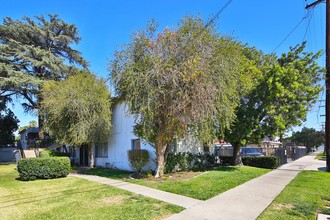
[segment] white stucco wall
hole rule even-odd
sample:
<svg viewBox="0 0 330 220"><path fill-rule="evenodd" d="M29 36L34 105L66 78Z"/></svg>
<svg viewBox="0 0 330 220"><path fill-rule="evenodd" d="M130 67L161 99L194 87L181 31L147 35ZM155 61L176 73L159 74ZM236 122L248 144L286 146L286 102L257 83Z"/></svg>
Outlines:
<svg viewBox="0 0 330 220"><path fill-rule="evenodd" d="M112 133L108 139L108 158L95 158L95 165L101 167L106 167L107 165L112 168L124 170L132 170L129 164L128 158L127 151L131 149L131 141L134 139L138 139L138 137L134 135L133 131L134 123L135 125L133 116L127 116L124 105L125 104L119 103L115 105L113 110L112 121ZM141 149L146 149L149 153L149 163L144 170L155 169L155 160L156 157L154 148L145 142L146 141L141 140Z"/></svg>
<svg viewBox="0 0 330 220"><path fill-rule="evenodd" d="M198 138L192 135L188 135L188 137L182 139L177 142L177 147L176 152L190 152L194 154L203 153L203 147L202 143L198 140Z"/></svg>

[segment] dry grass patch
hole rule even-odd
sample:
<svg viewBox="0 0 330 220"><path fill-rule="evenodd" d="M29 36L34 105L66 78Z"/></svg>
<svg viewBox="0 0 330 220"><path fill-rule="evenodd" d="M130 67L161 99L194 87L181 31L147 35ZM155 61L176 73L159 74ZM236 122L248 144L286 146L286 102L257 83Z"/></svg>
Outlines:
<svg viewBox="0 0 330 220"><path fill-rule="evenodd" d="M195 178L208 172L195 172L191 171L189 172L178 172L170 174L167 174L161 177L157 178L155 178L152 174L139 176L136 179L136 176L132 175L129 176L135 179L144 180L151 182L168 182L182 180L188 180L194 178Z"/></svg>
<svg viewBox="0 0 330 220"><path fill-rule="evenodd" d="M124 203L124 201L131 197L127 196L121 195L117 195L112 197L107 197L100 199L100 203L108 205L120 205Z"/></svg>
<svg viewBox="0 0 330 220"><path fill-rule="evenodd" d="M272 207L276 210L289 209L291 209L295 207L291 204L285 204L279 203L281 204L276 204Z"/></svg>

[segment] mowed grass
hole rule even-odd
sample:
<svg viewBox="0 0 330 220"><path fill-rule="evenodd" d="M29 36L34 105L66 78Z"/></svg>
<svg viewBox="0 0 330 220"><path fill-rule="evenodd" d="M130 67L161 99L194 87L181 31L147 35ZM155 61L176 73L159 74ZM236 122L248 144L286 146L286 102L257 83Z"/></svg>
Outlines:
<svg viewBox="0 0 330 220"><path fill-rule="evenodd" d="M0 220L19 219L161 219L183 210L183 208L138 195L116 188L86 180L73 177L68 177L59 179L45 180L40 180L25 182L17 180L18 174L14 169L16 165L0 165Z"/></svg>
<svg viewBox="0 0 330 220"><path fill-rule="evenodd" d="M258 220L280 220L284 219L291 220L312 219L316 219L316 214L319 213L330 214L330 209L327 209L326 206L330 207L330 173L313 171L302 171L282 192L273 202L258 218Z"/></svg>
<svg viewBox="0 0 330 220"><path fill-rule="evenodd" d="M206 200L235 187L250 180L266 173L271 170L245 166L237 167L229 166L227 167L218 167L203 174L195 177L183 180L171 180L171 178L167 178L167 180L161 181L154 181L151 179L128 180L126 179L129 173L124 171L113 171L108 169L98 169L88 170L83 172L84 174L97 175L110 178L119 179L133 183L161 190L202 200ZM121 174L119 176L118 172Z"/></svg>

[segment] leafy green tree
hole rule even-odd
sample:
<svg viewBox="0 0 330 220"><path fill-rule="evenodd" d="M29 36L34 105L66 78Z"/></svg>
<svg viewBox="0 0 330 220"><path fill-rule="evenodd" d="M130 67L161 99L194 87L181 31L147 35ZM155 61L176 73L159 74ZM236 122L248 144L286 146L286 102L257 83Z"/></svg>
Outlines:
<svg viewBox="0 0 330 220"><path fill-rule="evenodd" d="M37 127L37 122L35 120L31 120L29 123L29 127Z"/></svg>
<svg viewBox="0 0 330 220"><path fill-rule="evenodd" d="M323 144L324 144L325 140L325 132L323 131L318 131L313 128L309 128L303 127L301 131L293 132L291 137L288 138L288 141L289 140L297 145L301 145L306 146L306 147L309 153L313 147L318 147Z"/></svg>
<svg viewBox="0 0 330 220"><path fill-rule="evenodd" d="M188 133L196 135L203 143L208 142L214 137L217 126L223 129L229 126L235 116L234 110L237 104L238 98L237 90L241 58L241 48L233 39L219 36L214 27L204 28L205 24L198 18L184 18L176 30L166 29L156 34L156 27L154 23L149 24L146 30L134 34L130 43L123 50L115 52L115 57L110 66L110 77L118 96L122 97L128 108L130 113L135 116L137 125L135 129L136 134L154 145L156 150L157 160L157 169L156 178L164 174L165 153L175 139L184 138Z"/></svg>
<svg viewBox="0 0 330 220"><path fill-rule="evenodd" d="M45 126L51 135L55 136L58 142L62 144L68 144L78 146L86 145L87 147L90 159L90 166L94 168L94 155L90 144L102 142L107 139L110 134L111 128L111 114L112 116L110 94L104 80L100 79L86 71L83 73L68 77L68 79L63 81L49 81L43 85L42 94L41 110L45 115Z"/></svg>
<svg viewBox="0 0 330 220"><path fill-rule="evenodd" d="M274 56L266 55L261 52L257 52L254 50L246 55L253 63L252 67L261 73L261 77L256 79L253 86L246 90L241 97L240 104L236 110L236 119L229 129L225 132L226 139L234 146L234 155L233 164L241 164L241 160L240 151L241 147L250 142L258 142L263 138L267 136L271 137L277 135L281 136L289 128L293 126L299 125L304 121L309 110L316 101L319 93L322 87L318 84L322 77L323 69L315 62L320 55L320 53L315 54L304 52L305 42L300 46L293 47L289 52L274 60Z"/></svg>
<svg viewBox="0 0 330 220"><path fill-rule="evenodd" d="M18 131L19 133L24 130L30 127L38 127L37 124L38 123L34 120L30 120L32 121L29 121L28 125L22 126L19 127Z"/></svg>
<svg viewBox="0 0 330 220"><path fill-rule="evenodd" d="M28 126L20 126L18 130L19 133L24 130L30 127Z"/></svg>
<svg viewBox="0 0 330 220"><path fill-rule="evenodd" d="M10 109L6 108L6 102L7 100L1 97L0 102L0 146L4 146L13 144L15 140L14 132L18 129L18 125L19 121L12 111Z"/></svg>
<svg viewBox="0 0 330 220"><path fill-rule="evenodd" d="M27 112L36 111L39 107L40 98L39 91L44 81L51 80L61 80L75 73L75 69L80 66L86 67L87 63L81 56L79 52L70 46L73 43L79 43L80 39L77 28L74 24L69 24L62 20L56 15L49 15L48 19L43 16L36 17L33 19L25 17L21 20L14 20L8 17L5 18L0 26L0 95L3 97L9 97L15 95L22 98L27 102L21 103ZM39 113L39 127L42 127L42 118Z"/></svg>

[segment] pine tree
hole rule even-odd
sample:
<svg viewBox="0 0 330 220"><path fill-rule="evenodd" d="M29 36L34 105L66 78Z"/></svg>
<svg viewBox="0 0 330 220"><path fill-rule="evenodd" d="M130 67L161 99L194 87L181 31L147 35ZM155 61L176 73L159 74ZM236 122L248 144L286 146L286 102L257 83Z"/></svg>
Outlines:
<svg viewBox="0 0 330 220"><path fill-rule="evenodd" d="M69 24L59 18L58 15L48 15L48 19L43 16L38 16L33 19L25 17L21 20L14 20L9 17L5 18L0 26L0 96L5 97L9 97L14 95L21 97L26 101L22 104L26 112L31 112L39 109L40 98L39 93L43 83L48 80L62 80L75 73L77 68L82 67L87 67L87 63L82 57L79 51L73 49L70 45L74 43L78 44L80 40L77 28L74 24ZM39 126L42 126L42 118L39 114Z"/></svg>

